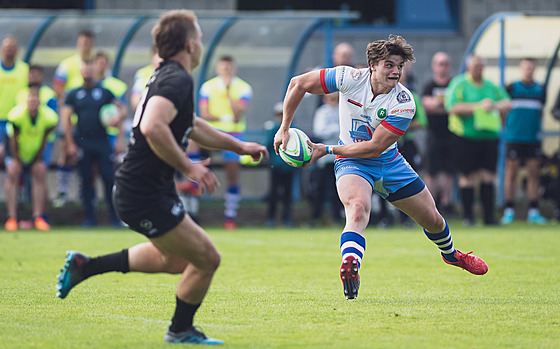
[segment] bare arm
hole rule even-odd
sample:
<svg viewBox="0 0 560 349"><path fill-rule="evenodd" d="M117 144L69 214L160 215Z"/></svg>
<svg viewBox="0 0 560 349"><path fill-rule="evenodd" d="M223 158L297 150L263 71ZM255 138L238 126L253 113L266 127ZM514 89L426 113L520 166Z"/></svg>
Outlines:
<svg viewBox="0 0 560 349"><path fill-rule="evenodd" d="M161 96L153 96L148 101L141 121L139 127L140 131L145 137L152 151L162 160L199 184L203 193L207 189L211 194L219 183L214 175L206 166L210 160L197 163L191 162L175 140L169 125L175 118L177 114L177 110L171 101Z"/></svg>
<svg viewBox="0 0 560 349"><path fill-rule="evenodd" d="M398 140L401 136L398 135L387 129L381 125L379 125L374 132L371 140L344 145L337 145L333 146L333 154L351 158L377 158L390 146ZM326 154L326 146L322 144L316 144L309 142L312 147L312 158L307 167Z"/></svg>
<svg viewBox="0 0 560 349"><path fill-rule="evenodd" d="M274 143L274 148L277 154L280 146L282 143L284 150L289 138L289 129L294 117L294 114L306 93L317 94L325 94L321 86L320 75L320 70L315 70L292 78L288 87L285 97L283 107L283 117L281 126L275 136Z"/></svg>
<svg viewBox="0 0 560 349"><path fill-rule="evenodd" d="M73 158L77 155L77 148L75 144L72 136L73 126L71 120L71 116L74 112L73 107L68 106L64 105L61 112L61 121L63 125L64 131L64 138L66 145L66 155Z"/></svg>
<svg viewBox="0 0 560 349"><path fill-rule="evenodd" d="M427 114L445 114L446 112L443 101L441 98L434 96L423 96L422 99L422 104Z"/></svg>
<svg viewBox="0 0 560 349"><path fill-rule="evenodd" d="M242 142L231 136L214 128L201 118L195 117L193 130L190 135L191 139L205 148L230 150L240 155L251 155L256 162L263 154L265 158L268 158L268 153L265 146L251 142Z"/></svg>

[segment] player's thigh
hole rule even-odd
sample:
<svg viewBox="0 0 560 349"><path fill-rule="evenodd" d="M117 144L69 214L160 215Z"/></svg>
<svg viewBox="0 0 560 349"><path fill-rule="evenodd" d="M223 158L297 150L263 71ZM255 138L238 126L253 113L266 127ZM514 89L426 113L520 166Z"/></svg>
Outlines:
<svg viewBox="0 0 560 349"><path fill-rule="evenodd" d="M220 262L220 256L216 248L204 230L199 226L186 214L182 221L174 228L162 235L149 240L163 253L175 255L185 259L200 269L213 271L217 268Z"/></svg>
<svg viewBox="0 0 560 349"><path fill-rule="evenodd" d="M403 199L392 201L391 204L406 214L420 225L430 231L442 231L445 225L442 217L437 210L434 199L426 186L424 189L417 194Z"/></svg>
<svg viewBox="0 0 560 349"><path fill-rule="evenodd" d="M353 174L345 174L338 179L337 184L337 189L339 197L346 209L348 209L354 206L360 206L367 212L369 212L371 205L372 187L369 181L359 175Z"/></svg>

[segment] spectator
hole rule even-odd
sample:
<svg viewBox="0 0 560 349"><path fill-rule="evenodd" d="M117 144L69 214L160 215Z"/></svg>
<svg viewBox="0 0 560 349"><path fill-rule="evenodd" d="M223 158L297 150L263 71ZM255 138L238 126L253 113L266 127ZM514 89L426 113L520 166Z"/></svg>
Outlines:
<svg viewBox="0 0 560 349"><path fill-rule="evenodd" d="M453 158L455 155L453 151L453 134L449 131L448 124L448 115L444 105L445 93L451 79L450 72L451 65L449 57L445 52L437 52L432 58L431 64L432 74L432 79L423 87L422 96L422 104L427 115L428 123L427 127L428 131L426 165L427 173L425 179L426 184L430 190L434 195L439 210L445 215L449 215L453 213L453 205L452 198L454 186L454 170L452 166L454 162Z"/></svg>
<svg viewBox="0 0 560 349"><path fill-rule="evenodd" d="M520 64L521 80L506 86L511 99L512 110L507 115L505 125L506 159L504 189L505 193L505 207L504 214L501 220L501 224L509 224L513 221L515 214L515 198L517 179L520 166L525 165L526 171L526 190L529 201L528 223L546 224L546 219L540 215L538 204L539 192L539 175L541 151L541 141L540 137L542 109L544 104L545 92L541 84L534 81L534 73L536 66L536 60L531 58L522 58Z"/></svg>
<svg viewBox="0 0 560 349"><path fill-rule="evenodd" d="M32 195L34 227L39 230L46 231L50 229L49 224L42 218L45 212L46 176L47 168L43 159L43 155L48 136L55 128L59 117L52 109L40 103L40 85L36 84L28 86L27 103L18 105L10 111L8 128L11 156L6 158L7 168L7 178L5 184L6 199L8 214L8 218L5 224L6 231L16 231L18 226L17 215L17 193L21 175L25 172L30 172L32 177Z"/></svg>
<svg viewBox="0 0 560 349"><path fill-rule="evenodd" d="M16 93L27 86L28 66L24 61L17 60L18 46L17 40L11 36L3 38L1 46L0 60L0 160L7 156L5 140L7 144L6 135L6 126L8 115L12 108L16 106Z"/></svg>
<svg viewBox="0 0 560 349"><path fill-rule="evenodd" d="M329 154L319 159L314 166L311 177L316 179L310 182L315 186L311 189L312 197L312 219L310 225L313 226L319 225L322 219L323 209L325 204L330 205L332 220L336 223L341 223L343 207L336 190L336 181L334 173L334 161L336 156ZM335 92L323 96L324 104L318 108L314 115L313 122L313 134L318 142L329 144L338 144L340 131L339 122L339 93Z"/></svg>
<svg viewBox="0 0 560 349"><path fill-rule="evenodd" d="M151 63L137 70L134 76L134 80L130 95L130 104L132 109L135 110L141 99L144 88L148 82L152 74L159 65L162 60L157 51L157 47L154 45L151 50Z"/></svg>
<svg viewBox="0 0 560 349"><path fill-rule="evenodd" d="M245 113L252 97L252 87L236 75L236 66L234 60L231 56L222 56L217 63L216 70L217 76L205 82L201 87L199 104L200 116L206 120L214 127L242 141L244 140L244 134L246 127ZM228 151L222 152L225 165L227 187L225 197L225 217L224 228L231 230L236 229L235 219L241 195L239 182L240 158L238 154Z"/></svg>
<svg viewBox="0 0 560 349"><path fill-rule="evenodd" d="M505 115L510 108L511 103L506 91L483 77L485 62L482 58L474 55L467 60L467 72L452 79L448 88L445 99L445 105L450 115L449 120L449 130L458 136L455 153L459 175L459 184L465 225L475 225L474 210L475 183L480 179L480 197L483 209L484 225L497 225L494 214L495 196L494 184L498 151L498 137L500 129L500 116Z"/></svg>
<svg viewBox="0 0 560 349"><path fill-rule="evenodd" d="M38 85L40 89L39 92L39 97L41 105L45 105L51 109L56 113L58 113L58 103L56 94L53 89L46 85L44 85L44 70L42 66L35 64L29 65L28 82L29 85ZM50 164L52 152L56 136L55 132L50 132L43 153L45 165L48 167ZM18 105L26 105L29 91L29 87L26 87L18 91L16 99ZM44 197L48 199L48 195Z"/></svg>
<svg viewBox="0 0 560 349"><path fill-rule="evenodd" d="M71 90L79 87L83 85L83 80L81 72L82 61L94 59L95 55L95 36L93 32L88 30L82 30L78 35L76 43L77 53L63 60L56 69L53 81L53 88L56 93L59 100L59 105L64 105L65 98L65 94ZM58 163L58 192L57 196L53 202L53 206L57 207L61 207L65 205L67 198L68 188L74 164L65 152L66 148L64 135L60 138L60 151ZM64 126L62 118L59 131L61 135L65 134ZM73 124L75 123L76 115L72 115Z"/></svg>
<svg viewBox="0 0 560 349"><path fill-rule="evenodd" d="M62 116L65 132L66 153L71 158L78 160L79 173L81 178L81 193L86 219L83 225L88 228L98 225L94 202L93 171L92 165L96 164L99 173L104 183L105 191L105 200L107 201L111 224L116 227L120 227L120 221L115 212L111 198L114 176L114 171L112 157L112 151L105 128L101 123L99 116L100 109L104 105L112 103L116 104L122 114L124 108L111 92L95 82L93 61L83 61L81 70L84 82L82 86L69 92L66 98ZM71 118L72 113L78 114L75 133ZM117 118L112 126L116 126L122 121ZM78 147L81 155L78 158Z"/></svg>
<svg viewBox="0 0 560 349"><path fill-rule="evenodd" d="M268 199L267 222L268 227L276 227L277 206L279 201L283 203L282 220L285 227L293 227L294 225L292 218L292 191L294 179L295 168L288 165L279 155L274 152L274 137L279 128L282 117L282 102L277 102L273 108L275 119L271 128L267 130L267 139L266 143L267 149L270 155L270 190Z"/></svg>
<svg viewBox="0 0 560 349"><path fill-rule="evenodd" d="M332 58L333 62L333 66L337 66L341 65L352 66L354 65L354 49L350 44L346 42L342 42L334 48Z"/></svg>
<svg viewBox="0 0 560 349"><path fill-rule="evenodd" d="M128 87L125 82L116 78L110 74L110 69L109 58L107 54L103 52L98 52L95 57L95 62L94 60L96 78L102 87L107 89L112 92L114 96L118 99L123 106L126 106L126 94ZM114 151L115 159L118 159L118 156L124 153L125 140L124 139L124 133L122 127L118 128L116 127L107 127L107 132L111 146ZM127 108L123 107L122 114L118 116L122 121L127 117ZM118 124L122 126L122 122Z"/></svg>

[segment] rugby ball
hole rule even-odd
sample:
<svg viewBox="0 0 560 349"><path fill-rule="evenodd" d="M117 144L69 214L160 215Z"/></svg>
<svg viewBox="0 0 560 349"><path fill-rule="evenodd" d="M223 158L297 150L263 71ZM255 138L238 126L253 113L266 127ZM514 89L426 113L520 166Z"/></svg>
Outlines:
<svg viewBox="0 0 560 349"><path fill-rule="evenodd" d="M114 104L110 103L112 104L106 104L101 107L99 114L100 121L102 125L106 128L110 126L115 120L119 115L119 111L118 107Z"/></svg>
<svg viewBox="0 0 560 349"><path fill-rule="evenodd" d="M306 143L309 139L307 135L302 131L296 128L289 128L289 135L290 137L286 145L285 150L282 150L282 146L280 147L279 152L280 157L290 166L298 168L304 166L310 162L312 154L312 148Z"/></svg>

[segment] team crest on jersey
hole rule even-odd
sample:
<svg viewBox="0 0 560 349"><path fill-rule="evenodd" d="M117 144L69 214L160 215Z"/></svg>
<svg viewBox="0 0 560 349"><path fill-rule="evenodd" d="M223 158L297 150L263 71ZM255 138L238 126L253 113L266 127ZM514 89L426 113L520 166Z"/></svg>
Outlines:
<svg viewBox="0 0 560 349"><path fill-rule="evenodd" d="M356 69L351 72L351 78L356 81L358 81L360 79L361 75L361 70Z"/></svg>
<svg viewBox="0 0 560 349"><path fill-rule="evenodd" d="M102 96L102 90L100 88L96 88L92 90L92 95L93 99L98 100L100 100Z"/></svg>
<svg viewBox="0 0 560 349"><path fill-rule="evenodd" d="M372 139L373 131L370 125L361 120L353 119L352 122L352 130L350 130L350 135L354 142L368 141Z"/></svg>
<svg viewBox="0 0 560 349"><path fill-rule="evenodd" d="M410 101L411 99L409 95L409 94L404 91L401 91L396 97L398 102L401 103L405 103Z"/></svg>
<svg viewBox="0 0 560 349"><path fill-rule="evenodd" d="M79 90L76 94L76 98L79 100L83 99L86 95L86 92L83 90Z"/></svg>
<svg viewBox="0 0 560 349"><path fill-rule="evenodd" d="M382 108L380 108L377 112L377 117L381 119L383 119L387 116L387 112L386 109Z"/></svg>

